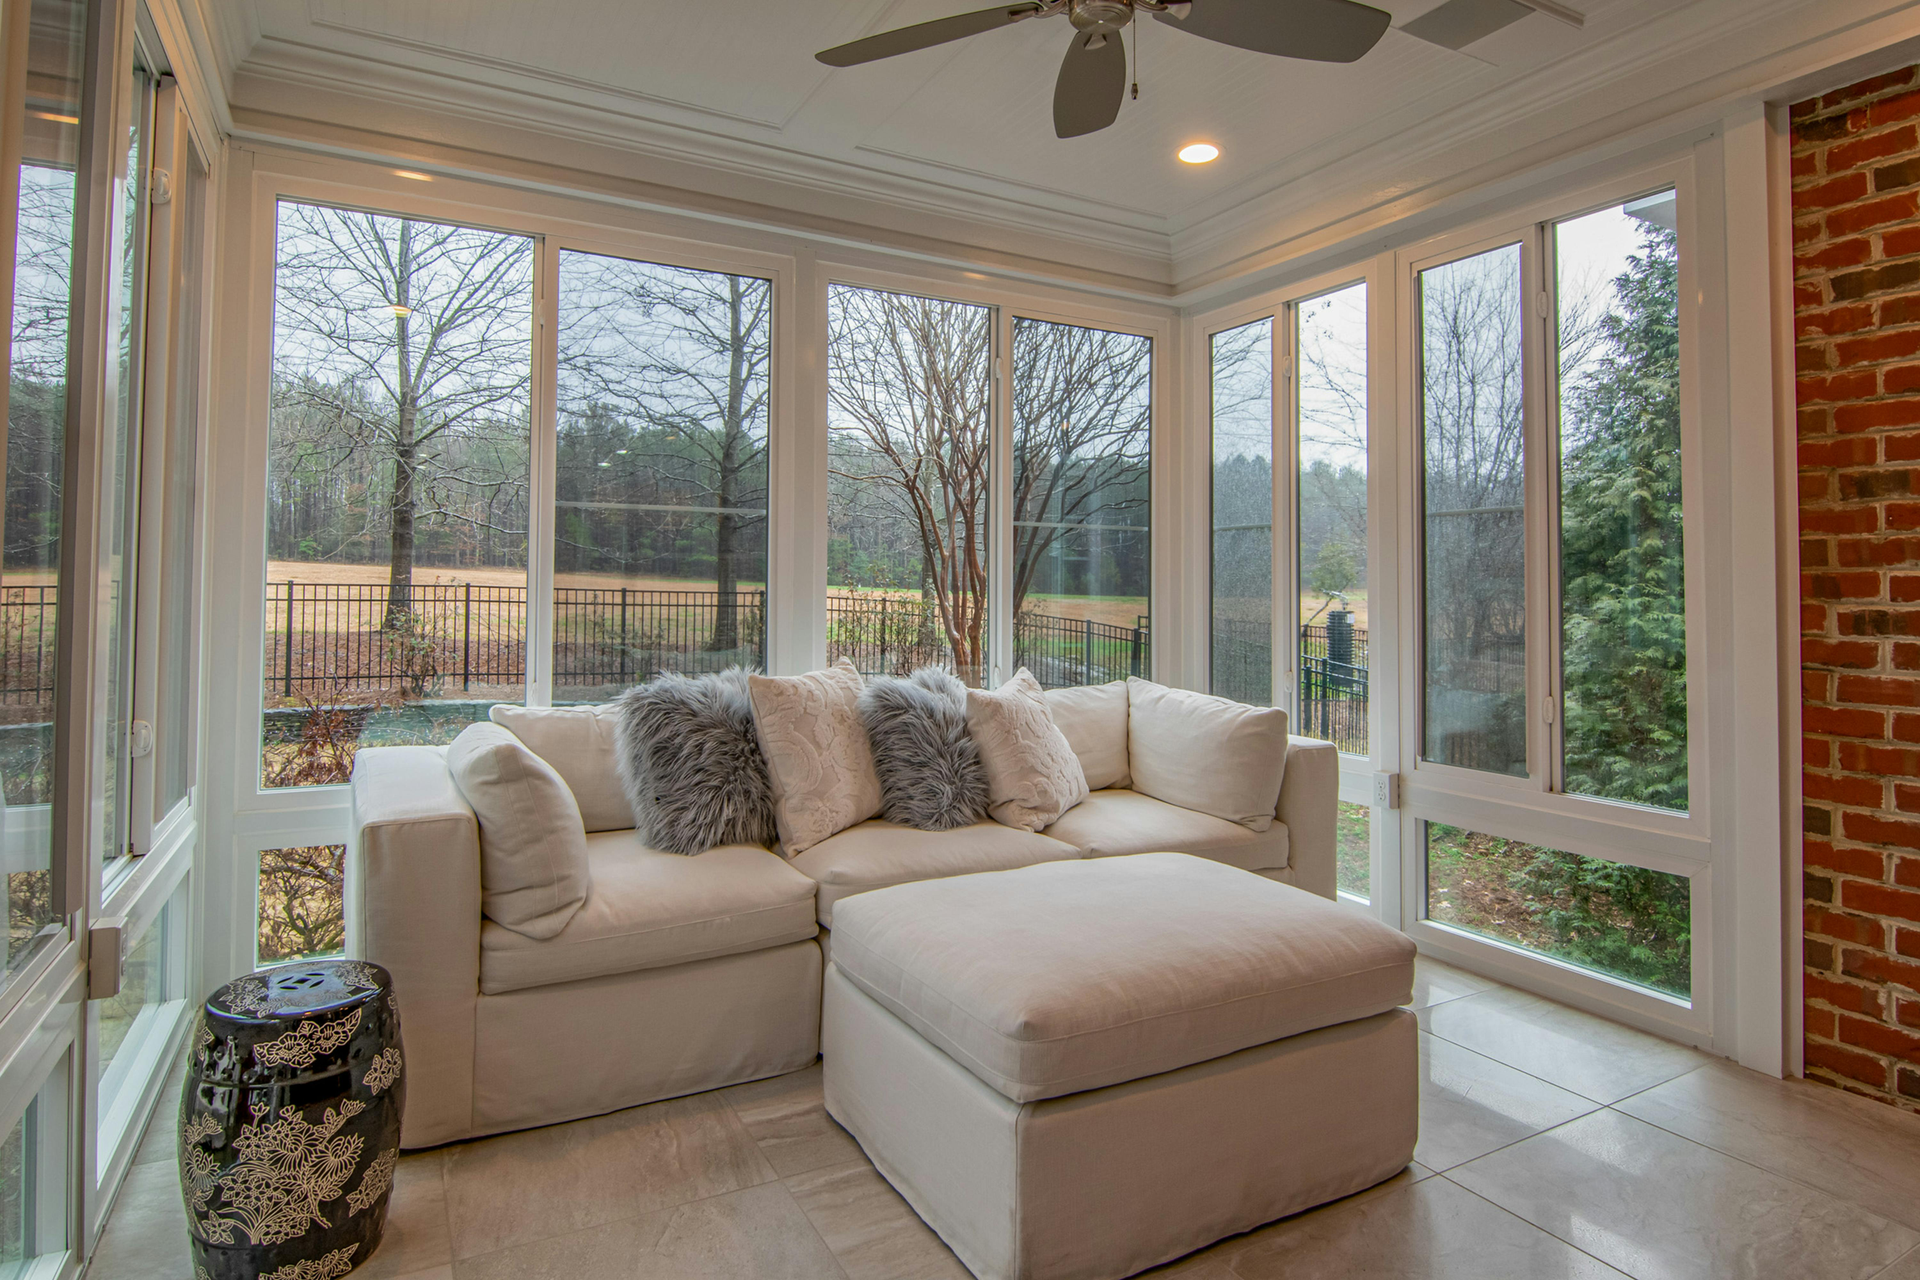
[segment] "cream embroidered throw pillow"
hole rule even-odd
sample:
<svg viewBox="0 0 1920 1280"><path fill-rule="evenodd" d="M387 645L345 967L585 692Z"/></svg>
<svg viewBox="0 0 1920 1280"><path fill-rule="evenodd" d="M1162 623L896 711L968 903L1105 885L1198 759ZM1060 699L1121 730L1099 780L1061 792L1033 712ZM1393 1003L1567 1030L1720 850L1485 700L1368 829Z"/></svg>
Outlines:
<svg viewBox="0 0 1920 1280"><path fill-rule="evenodd" d="M545 940L559 933L590 896L591 884L584 824L574 797L559 773L503 726L481 721L467 726L447 748L446 764L454 782L475 813L480 829L482 911L491 920L530 939Z"/></svg>
<svg viewBox="0 0 1920 1280"><path fill-rule="evenodd" d="M776 823L786 856L792 857L881 811L882 794L858 700L864 682L850 661L843 658L831 669L795 677L750 676L748 682L758 740L768 768Z"/></svg>
<svg viewBox="0 0 1920 1280"><path fill-rule="evenodd" d="M1077 755L1052 719L1043 689L1024 666L996 691L967 690L967 727L978 746L988 779L991 816L1005 826L1040 832L1089 795L1087 780Z"/></svg>

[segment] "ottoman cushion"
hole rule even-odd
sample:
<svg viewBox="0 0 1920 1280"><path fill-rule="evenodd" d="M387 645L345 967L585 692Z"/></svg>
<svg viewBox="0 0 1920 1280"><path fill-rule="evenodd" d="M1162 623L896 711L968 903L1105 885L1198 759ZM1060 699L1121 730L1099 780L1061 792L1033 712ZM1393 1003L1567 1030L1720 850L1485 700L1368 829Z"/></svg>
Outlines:
<svg viewBox="0 0 1920 1280"><path fill-rule="evenodd" d="M836 906L833 959L850 982L1005 1097L1024 1102L1098 1088L1163 1072L1315 1029L1382 1013L1411 999L1415 946L1405 935L1311 894L1213 861L1174 852L1056 863L896 886L844 900Z"/></svg>

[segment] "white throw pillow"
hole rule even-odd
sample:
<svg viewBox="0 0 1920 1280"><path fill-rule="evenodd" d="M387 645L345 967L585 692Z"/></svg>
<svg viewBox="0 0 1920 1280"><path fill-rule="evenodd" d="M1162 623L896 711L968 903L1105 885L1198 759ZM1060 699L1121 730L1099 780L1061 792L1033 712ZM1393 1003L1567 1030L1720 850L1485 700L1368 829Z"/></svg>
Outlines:
<svg viewBox="0 0 1920 1280"><path fill-rule="evenodd" d="M616 719L612 705L538 708L498 703L489 710L490 720L509 729L527 746L556 770L574 796L586 832L632 829L636 822L618 773L615 733Z"/></svg>
<svg viewBox="0 0 1920 1280"><path fill-rule="evenodd" d="M457 786L479 819L484 914L504 927L533 939L548 939L559 933L584 903L590 891L586 838L578 807L561 776L504 726L483 722L467 726L447 749L447 766Z"/></svg>
<svg viewBox="0 0 1920 1280"><path fill-rule="evenodd" d="M1045 693L1051 716L1078 759L1090 791L1130 786L1128 746L1129 693L1125 681L1114 681L1106 684L1049 690Z"/></svg>
<svg viewBox="0 0 1920 1280"><path fill-rule="evenodd" d="M850 661L843 657L833 668L796 677L750 676L748 683L758 740L768 768L776 823L785 854L790 858L881 811L882 793L864 723L856 705L864 682Z"/></svg>
<svg viewBox="0 0 1920 1280"><path fill-rule="evenodd" d="M967 690L967 726L979 749L988 778L991 816L1004 825L1037 833L1089 796L1088 780L1068 741L1051 717L1044 690L1024 666L996 691Z"/></svg>
<svg viewBox="0 0 1920 1280"><path fill-rule="evenodd" d="M1159 685L1137 678L1129 678L1129 751L1133 789L1165 802L1219 817L1261 833L1270 829L1277 808L1288 748L1288 718L1285 710L1244 705L1227 699Z"/></svg>

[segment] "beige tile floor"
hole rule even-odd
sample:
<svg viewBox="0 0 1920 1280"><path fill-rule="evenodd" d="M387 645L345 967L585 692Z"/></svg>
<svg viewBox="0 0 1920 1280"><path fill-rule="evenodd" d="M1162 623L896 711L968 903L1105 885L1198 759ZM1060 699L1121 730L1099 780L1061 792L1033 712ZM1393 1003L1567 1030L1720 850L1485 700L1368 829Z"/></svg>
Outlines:
<svg viewBox="0 0 1920 1280"><path fill-rule="evenodd" d="M1920 1280L1920 1119L1816 1085L1780 1082L1423 958L1414 1001L1421 1021L1422 1129L1413 1167L1374 1189L1223 1242L1150 1274L1187 1280L1311 1280L1321 1277L1599 1278L1761 1277ZM818 1066L805 1072L556 1127L407 1155L400 1164L386 1241L354 1280L966 1280L965 1269L868 1164L857 1145L822 1110ZM171 1098L157 1113L91 1265L92 1280L182 1280L191 1273L173 1155Z"/></svg>

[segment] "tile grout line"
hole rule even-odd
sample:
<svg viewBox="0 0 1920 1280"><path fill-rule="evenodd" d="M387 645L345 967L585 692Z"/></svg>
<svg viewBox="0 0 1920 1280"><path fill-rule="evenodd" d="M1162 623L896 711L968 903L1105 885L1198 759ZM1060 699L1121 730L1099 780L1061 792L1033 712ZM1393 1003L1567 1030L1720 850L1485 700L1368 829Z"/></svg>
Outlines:
<svg viewBox="0 0 1920 1280"><path fill-rule="evenodd" d="M1581 1254L1610 1269L1638 1280L1649 1279L1606 1260L1545 1227L1539 1225L1444 1174L1436 1172L1435 1176L1482 1201L1502 1213L1506 1214L1526 1226L1543 1233Z"/></svg>
<svg viewBox="0 0 1920 1280"><path fill-rule="evenodd" d="M1793 1184L1822 1197L1872 1215L1889 1224L1920 1236L1920 1226L1891 1218L1874 1210L1864 1208L1806 1180L1801 1176L1768 1167L1752 1159L1681 1133L1655 1121L1618 1109L1617 1105L1609 1104L1605 1109L1615 1111L1621 1116L1656 1129L1675 1138L1706 1150L1770 1176ZM1620 1100L1624 1102L1663 1086L1655 1085ZM1919 1240L1908 1253L1920 1253Z"/></svg>
<svg viewBox="0 0 1920 1280"><path fill-rule="evenodd" d="M1875 1280L1890 1275L1896 1267L1909 1260L1920 1261L1920 1244L1916 1244L1913 1248L1897 1257L1884 1268L1876 1272L1868 1280Z"/></svg>

